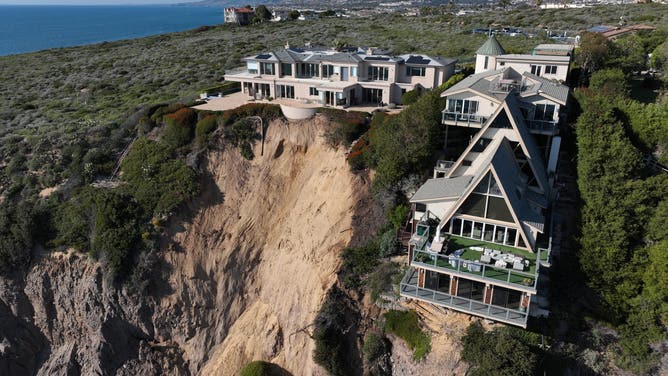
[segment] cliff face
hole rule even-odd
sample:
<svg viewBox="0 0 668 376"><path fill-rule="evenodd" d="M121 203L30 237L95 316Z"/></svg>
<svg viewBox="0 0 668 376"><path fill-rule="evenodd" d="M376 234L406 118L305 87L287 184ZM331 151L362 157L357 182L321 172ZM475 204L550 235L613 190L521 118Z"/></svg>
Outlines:
<svg viewBox="0 0 668 376"><path fill-rule="evenodd" d="M268 127L263 154L258 142L254 161L245 161L234 148L221 148L208 153L199 164L204 173L204 192L184 215L169 226L150 285L150 296L136 298L106 280L100 265L85 256L74 253L40 255L25 278L0 282L0 374L76 375L81 374L193 374L232 375L250 360L262 359L274 362L296 375L323 373L312 361L311 324L329 287L334 283L339 264L339 251L350 242L356 209L367 191L366 184L350 173L342 152L327 147L320 136L326 124L317 118L308 122L292 124L274 123Z"/></svg>

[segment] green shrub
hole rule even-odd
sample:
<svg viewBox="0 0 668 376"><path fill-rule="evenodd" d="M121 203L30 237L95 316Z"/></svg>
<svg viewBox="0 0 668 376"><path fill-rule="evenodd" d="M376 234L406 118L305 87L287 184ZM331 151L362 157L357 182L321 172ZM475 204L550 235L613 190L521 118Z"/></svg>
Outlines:
<svg viewBox="0 0 668 376"><path fill-rule="evenodd" d="M346 288L356 288L362 286L361 277L373 271L378 264L378 244L374 242L371 242L363 246L355 248L346 248L342 253L343 263L339 272L342 277L343 282Z"/></svg>
<svg viewBox="0 0 668 376"><path fill-rule="evenodd" d="M385 328L387 332L392 333L403 339L406 343L409 349L413 350L413 359L418 361L425 358L431 348L429 335L423 332L419 325L416 312L412 310L405 312L392 310L385 313L384 317L386 321Z"/></svg>
<svg viewBox="0 0 668 376"><path fill-rule="evenodd" d="M328 144L333 147L340 145L348 146L354 141L364 134L369 129L368 122L368 115L362 112L341 110L332 108L323 108L318 111L334 123L333 127L325 132L325 138Z"/></svg>
<svg viewBox="0 0 668 376"><path fill-rule="evenodd" d="M182 203L195 196L200 191L196 173L181 160L174 159L171 155L170 148L160 143L141 138L136 141L121 165L123 179L128 183L127 189L147 211L155 216L159 216L170 212Z"/></svg>
<svg viewBox="0 0 668 376"><path fill-rule="evenodd" d="M370 330L365 336L362 351L365 360L367 364L369 375L392 375L391 354L391 345L387 339L380 334Z"/></svg>
<svg viewBox="0 0 668 376"><path fill-rule="evenodd" d="M350 322L351 318L356 313L351 310L346 296L337 287L333 287L329 292L315 320L313 337L316 344L313 355L313 360L327 370L330 374L345 376L354 374L355 365L348 355L348 349L355 345L354 331L350 330L353 324ZM347 337L347 332L353 337Z"/></svg>
<svg viewBox="0 0 668 376"><path fill-rule="evenodd" d="M395 230L403 227L405 223L407 216L409 212L409 207L404 204L398 204L389 214L391 224L392 223Z"/></svg>
<svg viewBox="0 0 668 376"><path fill-rule="evenodd" d="M164 129L163 139L165 143L173 148L181 147L189 143L192 139L194 132L194 128L197 117L197 115L193 109L183 107L174 113L164 116L165 130Z"/></svg>
<svg viewBox="0 0 668 376"><path fill-rule="evenodd" d="M537 335L517 328L505 326L486 332L479 323L473 322L468 327L465 335L462 339L462 359L469 363L472 367L469 374L475 376L492 375L508 375L527 376L534 375L537 369L538 357L536 353Z"/></svg>
<svg viewBox="0 0 668 376"><path fill-rule="evenodd" d="M272 369L272 364L268 362L262 361L254 361L243 367L240 373L240 376L272 376L276 375Z"/></svg>
<svg viewBox="0 0 668 376"><path fill-rule="evenodd" d="M208 115L198 121L195 130L195 137L197 142L201 144L205 142L208 135L216 129L217 125L217 115Z"/></svg>
<svg viewBox="0 0 668 376"><path fill-rule="evenodd" d="M405 105L409 105L415 103L418 99L422 93L418 90L411 90L409 91L408 91L402 95L402 104Z"/></svg>
<svg viewBox="0 0 668 376"><path fill-rule="evenodd" d="M394 278L400 271L396 263L383 263L370 274L367 280L367 284L369 288L372 301L376 302L380 299L380 294L387 290L392 285Z"/></svg>
<svg viewBox="0 0 668 376"><path fill-rule="evenodd" d="M10 203L3 203L0 207L0 273L5 274L22 270L29 265L33 240L33 234L36 230L32 212L32 205L28 202L23 201L17 205Z"/></svg>
<svg viewBox="0 0 668 376"><path fill-rule="evenodd" d="M399 244L396 238L396 229L390 229L381 235L379 243L379 257L388 257L396 253L399 249Z"/></svg>

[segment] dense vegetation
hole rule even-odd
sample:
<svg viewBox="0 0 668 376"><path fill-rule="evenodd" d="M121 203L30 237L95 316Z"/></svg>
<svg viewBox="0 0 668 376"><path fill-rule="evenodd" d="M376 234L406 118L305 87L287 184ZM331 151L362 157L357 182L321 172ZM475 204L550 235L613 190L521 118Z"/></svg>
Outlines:
<svg viewBox="0 0 668 376"><path fill-rule="evenodd" d="M383 315L386 321L385 328L387 332L394 334L403 339L406 343L409 349L413 350L413 360L420 360L425 358L430 349L430 337L420 328L416 311L388 311Z"/></svg>

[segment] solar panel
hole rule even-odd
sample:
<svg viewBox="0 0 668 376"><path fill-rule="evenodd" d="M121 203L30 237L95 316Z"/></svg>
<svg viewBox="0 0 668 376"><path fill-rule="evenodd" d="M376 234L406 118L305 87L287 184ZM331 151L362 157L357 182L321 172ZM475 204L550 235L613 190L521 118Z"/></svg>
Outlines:
<svg viewBox="0 0 668 376"><path fill-rule="evenodd" d="M375 61L388 61L390 60L389 57L371 56L370 57L366 57L365 61L366 60Z"/></svg>
<svg viewBox="0 0 668 376"><path fill-rule="evenodd" d="M256 56L256 59L262 60L266 60L272 57L271 56L270 54L269 54L261 54Z"/></svg>
<svg viewBox="0 0 668 376"><path fill-rule="evenodd" d="M427 59L425 59L421 56L417 55L411 55L406 61L407 64L427 65L429 64L431 60Z"/></svg>

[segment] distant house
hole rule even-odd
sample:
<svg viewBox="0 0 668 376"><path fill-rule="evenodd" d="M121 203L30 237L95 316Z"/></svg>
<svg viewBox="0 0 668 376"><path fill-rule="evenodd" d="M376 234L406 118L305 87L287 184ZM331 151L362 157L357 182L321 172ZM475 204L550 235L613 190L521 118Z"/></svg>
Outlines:
<svg viewBox="0 0 668 376"><path fill-rule="evenodd" d="M413 90L432 89L443 83L453 74L456 60L452 59L416 54L393 56L369 49L350 49L339 51L323 48L288 48L267 52L245 58L246 66L238 71L225 74L225 80L240 82L243 92L253 98L287 98L321 103L328 106L345 106L365 104L379 105L392 103L399 104L405 92Z"/></svg>
<svg viewBox="0 0 668 376"><path fill-rule="evenodd" d="M560 81L566 81L569 69L573 47L569 45L562 47L552 44L546 44L540 45L535 49L533 54L507 54L494 35L491 35L488 39L476 52L476 64L475 73L496 70L510 67L521 73L528 72L537 76Z"/></svg>
<svg viewBox="0 0 668 376"><path fill-rule="evenodd" d="M240 8L233 7L229 7L224 9L224 19L225 23L235 24L242 25L248 25L251 21L255 14L254 9L246 7Z"/></svg>
<svg viewBox="0 0 668 376"><path fill-rule="evenodd" d="M409 251L409 268L400 284L400 295L499 322L526 327L530 316L544 315L547 311L541 305L545 282L541 272L550 265L552 221L550 216L555 195L553 187L560 146L559 129L563 122L569 91L567 86L531 72L525 64L552 64L552 58L568 58L570 56L534 55L507 55L493 36L479 50L475 74L466 78L441 94L447 100L442 119L447 139L450 127L464 127L472 131L471 141L454 161L438 161L433 172L433 178L426 181L411 198L411 235L407 242ZM561 48L541 46L538 51Z"/></svg>

